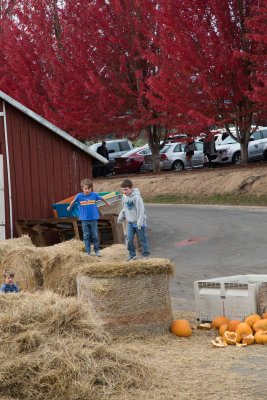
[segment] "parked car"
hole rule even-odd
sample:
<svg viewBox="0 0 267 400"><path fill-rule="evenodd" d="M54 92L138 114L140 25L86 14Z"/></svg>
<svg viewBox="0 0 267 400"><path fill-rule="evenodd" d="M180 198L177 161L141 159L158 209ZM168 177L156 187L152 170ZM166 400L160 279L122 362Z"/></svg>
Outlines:
<svg viewBox="0 0 267 400"><path fill-rule="evenodd" d="M146 154L151 154L151 152L147 144L145 146L131 150L119 157L115 158L114 163L114 169L115 173L125 173L138 172L142 173L146 172L143 167L144 158Z"/></svg>
<svg viewBox="0 0 267 400"><path fill-rule="evenodd" d="M217 157L212 161L215 163L226 163L239 164L241 159L240 144L229 136L217 147ZM250 161L263 159L267 158L267 128L261 127L251 135L250 140L248 144L248 160Z"/></svg>
<svg viewBox="0 0 267 400"><path fill-rule="evenodd" d="M180 171L189 168L189 166L186 160L186 155L184 150L186 143L167 143L160 152L160 170L171 170ZM195 142L197 148L192 159L195 168L203 167L204 156L203 151L203 144L200 140ZM153 171L153 159L151 155L146 155L144 162L144 167L146 171Z"/></svg>
<svg viewBox="0 0 267 400"><path fill-rule="evenodd" d="M107 164L107 169L108 173L112 173L114 170L114 159L122 155L130 150L134 147L131 141L130 141L126 139L120 139L116 140L106 141L106 146L108 150L109 156L109 164ZM102 142L98 142L90 146L91 147L89 148L96 152L98 147L101 146Z"/></svg>

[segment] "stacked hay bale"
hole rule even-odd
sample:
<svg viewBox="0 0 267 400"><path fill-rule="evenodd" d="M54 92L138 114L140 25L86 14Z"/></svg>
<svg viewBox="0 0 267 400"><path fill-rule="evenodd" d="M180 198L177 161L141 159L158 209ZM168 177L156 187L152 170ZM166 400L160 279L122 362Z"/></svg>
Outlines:
<svg viewBox="0 0 267 400"><path fill-rule="evenodd" d="M42 267L42 263L43 261L41 255L38 250L35 246L31 247L24 246L20 247L14 248L7 252L3 258L0 265L0 272L2 276L3 271L7 269L12 269L15 273L15 281L20 290L33 290L37 286L43 286Z"/></svg>
<svg viewBox="0 0 267 400"><path fill-rule="evenodd" d="M27 235L23 235L22 237L13 239L1 240L0 241L0 263L1 261L7 252L8 252L14 248L21 247L30 247L34 248L35 247L32 242L30 237Z"/></svg>
<svg viewBox="0 0 267 400"><path fill-rule="evenodd" d="M90 265L93 264L99 266L102 262L96 257L89 257L86 253L69 251L61 251L53 254L50 258L45 260L43 264L43 273L44 287L53 291L63 296L77 296L77 275L83 271L90 269Z"/></svg>
<svg viewBox="0 0 267 400"><path fill-rule="evenodd" d="M100 399L115 396L120 392L126 399L128 390L135 388L139 391L148 387L150 379L150 372L145 366L141 364L137 356L129 355L120 351L110 349L110 338L93 319L88 308L76 299L72 298L63 298L53 293L46 292L38 295L23 293L6 295L0 293L0 326L1 336L0 359L0 398L36 400L67 399L75 400Z"/></svg>
<svg viewBox="0 0 267 400"><path fill-rule="evenodd" d="M77 296L77 284L80 299L85 300L103 326L114 333L125 334L136 332L150 332L159 333L168 331L173 320L169 289L169 277L173 274L174 266L168 259L139 259L129 263L124 261L126 257L126 249L124 245L114 245L102 251L102 257L88 256L84 251L84 242L73 240L68 242L64 242L54 246L44 248L28 247L13 248L4 257L1 263L0 270L13 268L16 274L15 280L20 289L32 291L37 286L42 286L62 296Z"/></svg>
<svg viewBox="0 0 267 400"><path fill-rule="evenodd" d="M88 303L90 308L103 326L115 334L126 334L138 332L161 333L169 331L173 319L171 307L169 284L169 278L174 272L174 265L167 259L152 259L140 259L130 262L102 262L102 265L92 263L77 274L78 293L78 297Z"/></svg>
<svg viewBox="0 0 267 400"><path fill-rule="evenodd" d="M67 241L51 246L42 248L36 247L30 243L30 237L26 236L21 238L4 241L3 246L6 252L2 259L0 266L0 274L6 269L11 269L15 271L15 280L20 290L26 290L31 291L37 286L44 286L49 289L50 287L50 282L54 280L56 274L57 280L51 285L51 289L60 294L64 294L64 290L58 282L60 282L60 274L62 274L64 279L64 269L60 269L66 258L71 255L72 259L79 263L81 258L88 259L84 252L84 246L83 242L76 240ZM76 278L74 276L72 288L66 291L66 295L76 295ZM46 269L47 264L51 267L48 271L51 272L51 279ZM57 267L58 260L62 259L60 264Z"/></svg>

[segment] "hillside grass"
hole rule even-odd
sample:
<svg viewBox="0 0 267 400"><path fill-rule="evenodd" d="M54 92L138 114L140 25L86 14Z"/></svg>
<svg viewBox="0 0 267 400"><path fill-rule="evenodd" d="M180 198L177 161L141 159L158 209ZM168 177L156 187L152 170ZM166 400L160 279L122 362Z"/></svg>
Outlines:
<svg viewBox="0 0 267 400"><path fill-rule="evenodd" d="M165 204L191 204L226 205L254 206L267 206L267 195L255 196L256 195L237 193L232 193L230 194L215 194L208 196L194 196L184 195L182 196L165 194L157 195L158 196L144 198L144 201L148 203Z"/></svg>

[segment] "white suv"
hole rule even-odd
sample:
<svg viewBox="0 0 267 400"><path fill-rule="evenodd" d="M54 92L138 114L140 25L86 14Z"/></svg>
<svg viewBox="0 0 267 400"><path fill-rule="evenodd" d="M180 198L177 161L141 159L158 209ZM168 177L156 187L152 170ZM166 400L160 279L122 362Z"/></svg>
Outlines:
<svg viewBox="0 0 267 400"><path fill-rule="evenodd" d="M257 131L256 131L251 135L250 140L248 144L248 160L250 161L263 159L267 159L267 127L259 127ZM215 163L228 163L239 164L241 159L240 144L234 140L229 136L218 146L216 146L217 154L217 158L212 161Z"/></svg>

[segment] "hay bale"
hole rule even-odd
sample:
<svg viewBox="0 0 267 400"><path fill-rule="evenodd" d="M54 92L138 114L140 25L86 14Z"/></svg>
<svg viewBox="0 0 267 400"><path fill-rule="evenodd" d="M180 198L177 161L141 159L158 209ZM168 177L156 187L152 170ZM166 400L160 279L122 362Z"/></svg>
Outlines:
<svg viewBox="0 0 267 400"><path fill-rule="evenodd" d="M126 399L128 391L135 388L139 391L148 387L150 379L150 371L139 361L138 357L110 348L110 338L93 319L88 308L76 299L72 298L63 298L48 291L40 295L22 293L6 295L0 293L0 323L1 339L0 356L1 360L0 367L0 397L9 399L48 400L54 399L61 400L85 400L90 399L99 400L105 398L116 398L119 393Z"/></svg>
<svg viewBox="0 0 267 400"><path fill-rule="evenodd" d="M123 244L114 244L114 245L107 247L101 250L102 259L104 260L119 261L125 261L128 255L128 252L125 245Z"/></svg>
<svg viewBox="0 0 267 400"><path fill-rule="evenodd" d="M2 275L3 270L8 269L14 270L15 274L15 281L18 286L20 290L33 290L37 286L42 286L43 282L42 271L42 257L39 251L35 246L29 247L25 246L11 249L4 256L0 265L0 274Z"/></svg>
<svg viewBox="0 0 267 400"><path fill-rule="evenodd" d="M53 254L50 253L50 258L44 259L42 273L43 271L43 283L44 287L55 292L63 296L77 296L77 285L76 278L79 273L84 270L90 270L90 263L100 264L100 260L96 257L89 257L86 253L80 252L73 252L71 250L67 251L58 251Z"/></svg>
<svg viewBox="0 0 267 400"><path fill-rule="evenodd" d="M78 292L78 297L89 304L95 316L104 327L114 334L125 334L145 332L154 333L164 333L169 331L173 319L171 305L169 285L169 277L173 272L173 264L168 259L150 259L148 260L137 260L130 263L117 263L106 265L97 271L92 268L79 274L77 278Z"/></svg>
<svg viewBox="0 0 267 400"><path fill-rule="evenodd" d="M4 240L0 240L0 262L6 253L12 249L18 247L35 247L32 242L30 237L28 235L24 235L18 238Z"/></svg>

